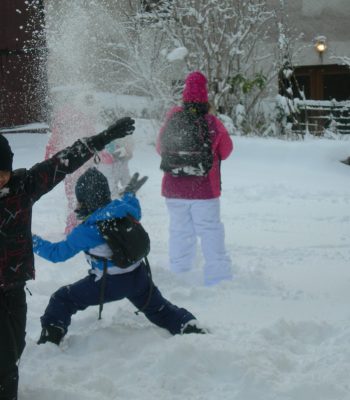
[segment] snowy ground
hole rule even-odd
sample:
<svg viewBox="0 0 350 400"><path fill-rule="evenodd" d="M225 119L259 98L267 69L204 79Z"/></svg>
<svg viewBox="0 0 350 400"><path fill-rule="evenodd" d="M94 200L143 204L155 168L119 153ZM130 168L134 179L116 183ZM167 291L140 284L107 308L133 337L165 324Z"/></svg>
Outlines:
<svg viewBox="0 0 350 400"><path fill-rule="evenodd" d="M167 235L168 219L163 199L160 195L159 159L153 146L156 128L148 121L137 120L136 151L130 170L149 175L150 179L140 192L144 223L152 239L151 263L155 281L165 296L175 303L191 310L212 332L207 335L171 336L148 322L142 315L136 316L127 300L105 306L103 320L97 321L98 309L92 308L75 316L69 332L61 347L49 344L36 346L40 331L39 318L47 304L50 294L62 285L83 277L88 269L82 254L63 264L54 265L36 257L37 279L27 284L33 296L28 296L27 346L20 364L20 400L128 400L346 400L350 399L350 308L350 167L338 162L350 154L350 142L313 139L297 142L234 137L236 149L231 158L223 163L222 215L226 225L227 245L234 264L235 280L209 289L201 285L201 271L199 266L190 276L176 277L167 268ZM62 184L34 206L33 231L51 240L62 239L65 219L65 198ZM43 158L47 135L7 135L15 151L15 167L28 167Z"/></svg>

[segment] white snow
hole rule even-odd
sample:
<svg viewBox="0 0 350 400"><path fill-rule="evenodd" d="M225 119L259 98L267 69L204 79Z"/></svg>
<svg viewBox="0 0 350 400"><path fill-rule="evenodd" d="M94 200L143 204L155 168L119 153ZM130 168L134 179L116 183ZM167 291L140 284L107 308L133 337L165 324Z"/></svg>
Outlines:
<svg viewBox="0 0 350 400"><path fill-rule="evenodd" d="M212 332L207 335L173 336L149 323L142 315L135 315L133 306L126 301L105 305L102 321L97 321L98 309L93 307L74 316L69 332L60 347L51 344L35 345L40 333L40 318L52 293L61 286L84 277L88 269L83 254L56 266L36 256L37 279L28 283L32 296L28 295L27 345L20 363L20 400L27 400L128 400L350 400L349 372L350 368L350 167L338 162L350 155L350 141L314 139L296 142L254 138L233 137L236 149L229 160L222 162L222 216L225 223L228 249L233 260L235 276L234 281L207 288L201 284L200 256L197 269L190 276L176 277L167 269L167 242L168 216L160 191L161 173L159 169L159 158L154 149L156 127L149 121L138 119L135 135L136 150L130 169L148 175L149 179L139 194L143 210L143 222L151 237L152 247L150 258L154 279L164 295L175 304L188 308ZM34 206L33 231L50 240L62 240L65 218L65 202L64 189L62 183ZM43 159L47 136L35 134L7 135L15 153L15 167L28 167Z"/></svg>
<svg viewBox="0 0 350 400"><path fill-rule="evenodd" d="M188 55L188 51L186 47L178 47L171 51L167 56L168 61L173 62L173 61L182 60Z"/></svg>

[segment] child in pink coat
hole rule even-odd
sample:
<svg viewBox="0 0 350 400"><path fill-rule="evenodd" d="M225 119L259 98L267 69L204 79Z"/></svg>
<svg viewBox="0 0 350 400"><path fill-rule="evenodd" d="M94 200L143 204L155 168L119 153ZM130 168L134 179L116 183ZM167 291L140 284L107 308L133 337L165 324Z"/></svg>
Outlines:
<svg viewBox="0 0 350 400"><path fill-rule="evenodd" d="M167 114L165 122L159 133L157 140L157 151L161 155L161 139L167 123L174 113L191 108L199 115L203 115L208 125L214 158L212 167L206 176L174 176L170 173L165 172L162 181L162 194L165 198L170 220L169 253L171 271L178 273L189 271L193 266L196 256L197 238L199 238L204 258L204 281L206 285L213 285L232 278L232 267L230 258L225 247L225 238L224 227L220 217L221 176L220 171L221 161L229 157L233 149L233 143L226 129L220 120L209 112L207 81L206 77L198 71L194 71L187 76L183 93L183 105L172 108Z"/></svg>
<svg viewBox="0 0 350 400"><path fill-rule="evenodd" d="M75 108L72 104L66 104L55 113L51 126L51 133L46 148L45 155L45 159L49 159L52 155L66 147L75 139L92 136L96 133L93 121L84 113ZM89 160L86 164L70 175L67 175L64 182L65 184L65 192L67 200L67 212L65 233L67 236L78 223L75 212L76 204L74 189L77 180L89 167L93 165L93 160Z"/></svg>
<svg viewBox="0 0 350 400"><path fill-rule="evenodd" d="M131 179L130 172L128 164L133 155L134 145L132 138L122 138L106 146L105 150L100 153L101 162L99 165L98 169L107 176L110 186L112 194L112 197L119 197Z"/></svg>

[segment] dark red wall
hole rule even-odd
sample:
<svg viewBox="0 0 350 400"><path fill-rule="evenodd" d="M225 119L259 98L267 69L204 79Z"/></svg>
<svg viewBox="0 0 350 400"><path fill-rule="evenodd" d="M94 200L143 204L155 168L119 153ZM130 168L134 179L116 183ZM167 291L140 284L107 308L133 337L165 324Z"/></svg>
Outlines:
<svg viewBox="0 0 350 400"><path fill-rule="evenodd" d="M47 84L46 67L46 54L44 32L44 16L42 0L0 0L0 127L7 127L35 122L45 122L45 100Z"/></svg>

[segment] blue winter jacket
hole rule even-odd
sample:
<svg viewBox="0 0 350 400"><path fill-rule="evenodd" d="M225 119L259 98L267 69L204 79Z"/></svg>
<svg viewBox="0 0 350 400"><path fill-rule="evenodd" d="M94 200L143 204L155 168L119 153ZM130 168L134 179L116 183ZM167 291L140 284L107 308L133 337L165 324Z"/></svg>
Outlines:
<svg viewBox="0 0 350 400"><path fill-rule="evenodd" d="M64 261L83 251L87 253L103 256L107 258L112 254L106 242L99 231L96 222L117 217L121 218L129 214L137 220L141 220L141 210L139 202L133 193L127 193L119 200L114 200L104 207L98 209L94 212L83 222L72 230L65 240L54 243L43 239L37 235L33 235L33 249L36 254L46 259L55 263ZM103 270L103 261L95 258L87 258L93 269ZM109 270L119 270L111 260L108 260L108 265ZM130 267L121 271L128 272ZM113 273L119 273L118 271Z"/></svg>

